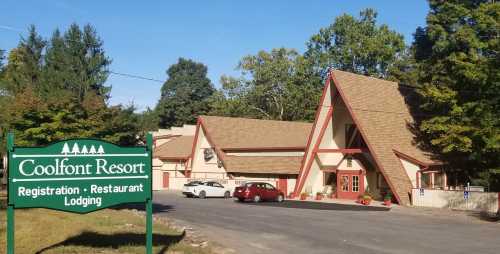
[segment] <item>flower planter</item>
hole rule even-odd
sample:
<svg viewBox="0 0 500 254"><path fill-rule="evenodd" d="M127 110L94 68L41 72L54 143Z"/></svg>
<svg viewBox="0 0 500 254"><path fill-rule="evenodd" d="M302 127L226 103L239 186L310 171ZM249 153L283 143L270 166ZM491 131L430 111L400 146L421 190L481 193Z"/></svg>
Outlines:
<svg viewBox="0 0 500 254"><path fill-rule="evenodd" d="M300 195L300 200L306 200L307 199L307 195L303 194Z"/></svg>
<svg viewBox="0 0 500 254"><path fill-rule="evenodd" d="M321 194L317 194L315 198L315 200L322 200L323 199L323 195Z"/></svg>
<svg viewBox="0 0 500 254"><path fill-rule="evenodd" d="M391 200L384 200L383 204L386 206L391 206Z"/></svg>
<svg viewBox="0 0 500 254"><path fill-rule="evenodd" d="M370 205L371 201L370 199L364 199L360 202L364 205Z"/></svg>

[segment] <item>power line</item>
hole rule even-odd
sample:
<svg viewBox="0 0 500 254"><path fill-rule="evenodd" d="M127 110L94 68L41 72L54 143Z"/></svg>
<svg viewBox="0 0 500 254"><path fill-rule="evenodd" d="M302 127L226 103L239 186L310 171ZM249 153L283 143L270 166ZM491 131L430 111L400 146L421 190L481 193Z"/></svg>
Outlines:
<svg viewBox="0 0 500 254"><path fill-rule="evenodd" d="M122 76L126 77L139 79L151 81L164 84L167 81L161 80L160 80L143 76L136 75L132 74L125 73L112 71L109 71L110 73L115 75Z"/></svg>

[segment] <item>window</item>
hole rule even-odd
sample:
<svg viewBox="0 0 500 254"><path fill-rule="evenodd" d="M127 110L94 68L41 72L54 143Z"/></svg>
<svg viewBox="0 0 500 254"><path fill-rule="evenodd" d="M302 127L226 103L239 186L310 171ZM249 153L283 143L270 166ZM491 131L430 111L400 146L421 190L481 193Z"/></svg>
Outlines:
<svg viewBox="0 0 500 254"><path fill-rule="evenodd" d="M353 161L352 155L348 154L346 159L347 161L346 160L347 165L345 166L349 167L352 167L352 159Z"/></svg>
<svg viewBox="0 0 500 254"><path fill-rule="evenodd" d="M434 173L434 188L441 189L443 188L444 182L444 177L442 172L438 172L440 173Z"/></svg>
<svg viewBox="0 0 500 254"><path fill-rule="evenodd" d="M421 188L431 188L431 174L429 173L422 173L421 176Z"/></svg>
<svg viewBox="0 0 500 254"><path fill-rule="evenodd" d="M273 186L270 184L266 183L265 186L267 190L275 190L274 186Z"/></svg>
<svg viewBox="0 0 500 254"><path fill-rule="evenodd" d="M359 192L359 176L352 176L352 192Z"/></svg>
<svg viewBox="0 0 500 254"><path fill-rule="evenodd" d="M223 186L222 185L218 183L214 183L213 185L214 187L223 188Z"/></svg>
<svg viewBox="0 0 500 254"><path fill-rule="evenodd" d="M348 148L367 148L367 146L362 137L355 124L346 124L345 127L345 147Z"/></svg>
<svg viewBox="0 0 500 254"><path fill-rule="evenodd" d="M352 146L350 146L352 139L352 137L356 130L356 126L353 124L346 124L345 127L345 147L348 148Z"/></svg>
<svg viewBox="0 0 500 254"><path fill-rule="evenodd" d="M344 176L346 175L342 176L341 181L342 191L347 192L349 191L349 176Z"/></svg>

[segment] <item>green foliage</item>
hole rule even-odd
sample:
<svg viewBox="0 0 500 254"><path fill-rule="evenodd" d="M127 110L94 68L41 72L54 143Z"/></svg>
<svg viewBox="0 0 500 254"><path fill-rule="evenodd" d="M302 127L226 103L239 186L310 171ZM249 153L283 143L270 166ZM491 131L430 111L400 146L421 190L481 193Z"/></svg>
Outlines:
<svg viewBox="0 0 500 254"><path fill-rule="evenodd" d="M310 63L294 50L279 48L269 52L261 51L255 56L250 55L243 58L237 68L242 71L242 76L238 78L223 76L221 79L222 89L211 98L211 114L227 116L242 116L247 117L280 120L313 120L315 111L321 91L321 80L313 73Z"/></svg>
<svg viewBox="0 0 500 254"><path fill-rule="evenodd" d="M2 109L0 113L0 136L2 143L0 150L4 150L5 136L8 131L14 131L16 135L16 144L25 146L40 145L46 145L61 139L90 137L103 139L122 145L136 144L139 130L138 119L133 107L115 106L111 107L105 104L109 96L110 88L104 85L108 75L109 58L105 56L101 41L96 32L89 24L82 29L74 23L63 35L57 30L53 33L51 40L48 42L38 35L34 27L30 26L28 38L22 38L18 46L10 51L7 64L0 72L0 105Z"/></svg>
<svg viewBox="0 0 500 254"><path fill-rule="evenodd" d="M139 119L140 127L141 130L146 132L149 131L154 131L158 129L158 125L159 121L158 115L156 111L148 107L145 111L138 115Z"/></svg>
<svg viewBox="0 0 500 254"><path fill-rule="evenodd" d="M213 86L207 75L207 67L201 63L198 63L188 59L179 58L178 62L167 69L168 79L163 86L161 90L161 97L156 109L158 115L160 127L165 128L176 126L181 126L184 124L192 124L196 123L197 116L204 114L209 112L209 105L208 100L214 92Z"/></svg>
<svg viewBox="0 0 500 254"><path fill-rule="evenodd" d="M386 25L376 26L377 13L372 9L366 9L361 11L358 19L350 15L346 14L340 16L335 19L334 23L325 28L321 28L318 34L313 35L307 43L307 50L304 56L311 61L315 69L325 79L327 72L330 67L341 70L382 78L390 78L390 70L397 61L403 58L405 51L405 45L402 35L392 30Z"/></svg>
<svg viewBox="0 0 500 254"><path fill-rule="evenodd" d="M108 67L111 62L106 56L102 47L103 43L92 26L87 25L81 30L78 25L72 24L67 31L62 36L58 29L52 35L49 46L46 50L45 64L43 72L44 83L47 85L44 92L50 93L55 89L71 90L81 101L85 97L86 93L90 91L107 99L112 88L104 86L104 84L109 74Z"/></svg>
<svg viewBox="0 0 500 254"><path fill-rule="evenodd" d="M419 81L423 87L419 91L424 100L422 108L427 114L421 123L420 128L429 143L437 151L443 154L445 159L451 163L452 167L461 168L473 177L500 168L500 73L497 69L500 65L500 41L499 37L500 25L500 3L492 1L443 1L429 0L431 10L427 17L427 26L416 30L414 43L415 59L418 66Z"/></svg>

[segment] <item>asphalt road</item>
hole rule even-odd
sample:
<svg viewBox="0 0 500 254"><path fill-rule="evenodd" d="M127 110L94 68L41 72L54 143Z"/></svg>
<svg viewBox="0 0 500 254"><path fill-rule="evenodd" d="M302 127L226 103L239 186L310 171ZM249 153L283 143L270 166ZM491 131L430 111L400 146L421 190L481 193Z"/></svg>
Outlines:
<svg viewBox="0 0 500 254"><path fill-rule="evenodd" d="M422 215L417 215L404 209L394 209L390 211L383 209L367 210L360 206L301 204L289 201L282 203L243 204L235 202L231 199L190 199L173 192L154 192L155 216L167 216L184 222L200 231L210 239L244 254L251 253L301 253L314 254L319 253L437 253L441 254L452 253L500 253L500 223L482 222L475 219Z"/></svg>

